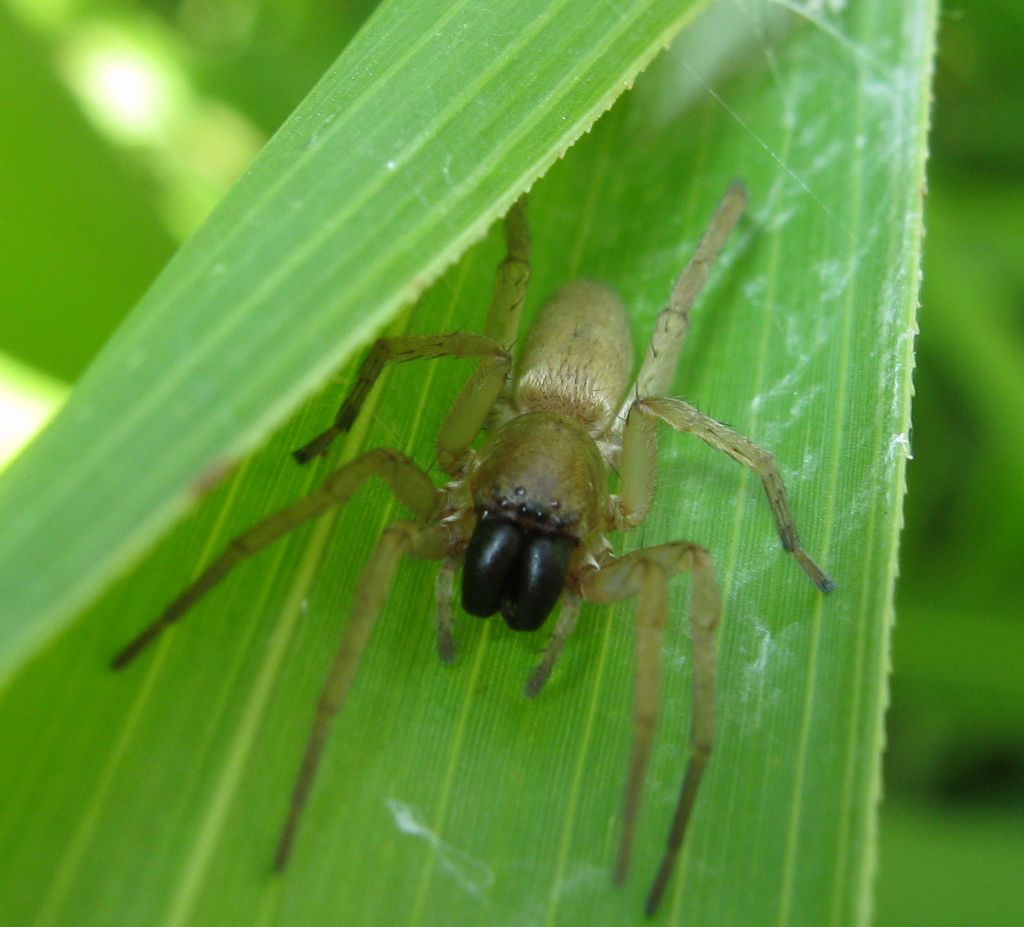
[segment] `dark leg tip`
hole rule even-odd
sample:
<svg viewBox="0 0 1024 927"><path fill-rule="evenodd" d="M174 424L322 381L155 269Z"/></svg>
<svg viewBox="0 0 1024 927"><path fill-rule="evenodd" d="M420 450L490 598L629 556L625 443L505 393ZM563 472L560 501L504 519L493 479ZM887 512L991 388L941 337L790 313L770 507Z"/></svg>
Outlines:
<svg viewBox="0 0 1024 927"><path fill-rule="evenodd" d="M290 841L286 842L282 841L275 853L273 866L273 870L276 875L282 875L286 870L290 854Z"/></svg>
<svg viewBox="0 0 1024 927"><path fill-rule="evenodd" d="M323 441L322 436L293 451L291 456L300 464L304 464L324 453L328 442Z"/></svg>
<svg viewBox="0 0 1024 927"><path fill-rule="evenodd" d="M137 640L128 645L113 657L109 664L109 670L116 672L125 669L135 658L141 650L143 645Z"/></svg>
<svg viewBox="0 0 1024 927"><path fill-rule="evenodd" d="M450 665L455 664L457 655L456 646L454 640L449 636L439 636L437 643L438 656L443 664Z"/></svg>
<svg viewBox="0 0 1024 927"><path fill-rule="evenodd" d="M818 581L818 586L821 591L826 594L833 592L837 587L836 583L828 576L824 576Z"/></svg>
<svg viewBox="0 0 1024 927"><path fill-rule="evenodd" d="M659 871L652 885L647 897L644 908L644 916L649 919L654 917L659 910L668 882L668 871L663 867Z"/></svg>
<svg viewBox="0 0 1024 927"><path fill-rule="evenodd" d="M538 668L529 678L524 687L524 694L526 698L531 699L537 698L545 687L549 674L542 668Z"/></svg>
<svg viewBox="0 0 1024 927"><path fill-rule="evenodd" d="M292 452L292 456L299 464L303 464L316 457L323 455L337 436L343 433L345 429L335 425L328 429L305 445Z"/></svg>

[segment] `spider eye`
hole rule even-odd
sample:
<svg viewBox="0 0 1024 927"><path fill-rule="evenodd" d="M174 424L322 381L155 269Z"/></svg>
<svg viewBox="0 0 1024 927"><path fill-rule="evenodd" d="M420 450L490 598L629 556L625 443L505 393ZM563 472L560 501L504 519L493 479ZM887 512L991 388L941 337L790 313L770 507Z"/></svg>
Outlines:
<svg viewBox="0 0 1024 927"><path fill-rule="evenodd" d="M462 604L467 613L480 617L488 617L500 610L509 579L526 539L522 530L512 522L490 518L485 515L479 520L467 548L462 580Z"/></svg>
<svg viewBox="0 0 1024 927"><path fill-rule="evenodd" d="M558 535L540 534L528 538L526 547L516 567L512 582L502 603L502 614L511 629L531 632L541 627L557 601L565 581L570 557L576 541L572 538Z"/></svg>

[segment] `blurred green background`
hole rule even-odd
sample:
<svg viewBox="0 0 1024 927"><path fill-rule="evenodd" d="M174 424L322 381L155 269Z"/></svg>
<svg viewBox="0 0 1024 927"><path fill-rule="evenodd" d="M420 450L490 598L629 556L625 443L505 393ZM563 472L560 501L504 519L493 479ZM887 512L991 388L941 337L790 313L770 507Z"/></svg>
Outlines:
<svg viewBox="0 0 1024 927"><path fill-rule="evenodd" d="M1024 79L1020 65L1024 10L1016 0L977 0L943 14L936 82L913 438L899 587L876 911L878 927L1024 924L1024 635L1017 567L1024 559L1024 179ZM93 0L3 0L0 9L0 215L0 466L53 408L161 267L335 57L375 5L371 0L293 0L266 5L255 0L156 0L110 3Z"/></svg>

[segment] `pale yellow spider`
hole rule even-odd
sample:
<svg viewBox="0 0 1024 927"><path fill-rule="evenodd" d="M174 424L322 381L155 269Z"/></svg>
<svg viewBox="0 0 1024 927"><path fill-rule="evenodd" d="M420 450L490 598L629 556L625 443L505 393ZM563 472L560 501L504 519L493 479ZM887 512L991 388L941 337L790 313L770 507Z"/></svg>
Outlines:
<svg viewBox="0 0 1024 927"><path fill-rule="evenodd" d="M123 668L245 558L309 520L347 502L368 478L381 477L416 518L387 526L361 574L353 607L321 696L276 853L276 868L285 867L333 718L341 709L402 555L443 561L437 581L439 654L446 663L454 660L454 580L462 568L462 608L481 618L500 612L511 629L528 632L540 628L561 597L561 613L542 659L525 686L528 697L538 696L577 621L582 601L609 603L637 595L634 731L615 877L620 884L626 877L661 695L660 663L669 578L683 569L693 574L692 619L694 682L690 753L663 859L647 898L646 914L655 913L672 872L712 747L715 710L716 637L721 599L709 553L695 542L677 541L615 557L605 534L638 526L650 510L656 475L656 421L693 434L757 473L761 477L784 547L824 593L835 585L800 546L779 472L770 453L685 402L663 396L672 383L693 302L706 282L709 268L746 206L746 190L738 183L726 193L694 255L676 283L660 317L635 382L630 380L633 352L628 320L620 299L608 286L588 280L571 283L556 293L540 311L518 353L514 350L530 272L525 198L514 206L505 220L507 246L483 335L467 333L383 338L375 342L332 426L294 454L301 463L325 452L334 438L348 429L385 364L437 357L479 357L480 363L443 422L437 442L438 461L451 480L440 489L411 459L392 449L373 449L335 470L318 489L240 534L166 610L115 657L113 667ZM619 494L609 492L610 475L619 473ZM487 434L477 449L472 446L482 430Z"/></svg>

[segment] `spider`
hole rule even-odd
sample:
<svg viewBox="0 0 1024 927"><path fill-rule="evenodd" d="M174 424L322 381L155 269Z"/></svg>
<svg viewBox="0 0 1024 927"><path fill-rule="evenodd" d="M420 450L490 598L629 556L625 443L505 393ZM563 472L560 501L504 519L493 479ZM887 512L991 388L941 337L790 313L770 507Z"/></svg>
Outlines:
<svg viewBox="0 0 1024 927"><path fill-rule="evenodd" d="M244 531L147 627L114 658L111 666L120 670L198 602L240 562L311 519L345 504L370 477L381 477L416 518L394 522L384 530L359 579L353 609L324 685L275 855L276 870L285 869L333 719L341 709L402 557L441 560L437 583L437 648L442 662L453 662L455 577L462 568L461 604L474 617L501 615L513 631L539 630L561 598L561 611L542 658L525 685L527 697L539 695L577 622L582 602L609 603L636 596L636 658L632 752L627 774L615 879L620 885L626 878L661 697L660 663L669 579L681 570L692 573L693 693L690 750L664 854L646 900L645 914L655 914L671 875L712 749L715 716L716 636L722 602L709 551L694 542L676 541L615 556L605 534L640 526L651 507L655 481L657 421L692 434L754 471L762 480L783 545L822 592L830 592L835 584L801 547L778 470L770 453L680 399L666 398L689 325L689 313L720 250L747 205L746 189L738 182L725 193L695 253L673 287L635 379L631 381L632 343L626 312L614 290L603 284L581 279L562 288L541 308L519 351L513 352L530 275L530 246L525 197L514 205L505 219L506 256L500 266L484 332L381 338L372 346L331 426L293 454L301 464L325 453L336 437L348 430L385 365L427 358L470 357L480 362L444 420L437 441L438 462L450 480L440 489L414 461L390 448L373 449L337 468L318 489ZM617 496L608 488L613 470L620 476Z"/></svg>

